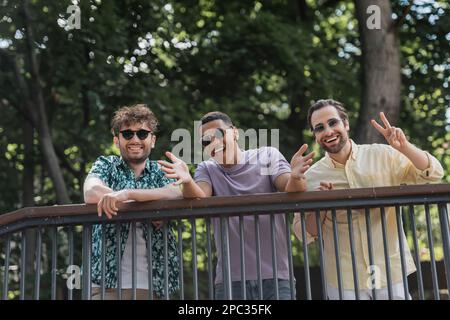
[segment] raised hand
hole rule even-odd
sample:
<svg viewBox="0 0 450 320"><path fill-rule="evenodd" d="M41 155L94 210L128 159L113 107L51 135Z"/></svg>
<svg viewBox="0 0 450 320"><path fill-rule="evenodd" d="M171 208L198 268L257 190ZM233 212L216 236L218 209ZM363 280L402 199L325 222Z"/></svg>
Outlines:
<svg viewBox="0 0 450 320"><path fill-rule="evenodd" d="M408 141L402 129L395 127L391 126L389 122L383 112L380 112L380 117L385 126L385 127L381 126L378 122L373 119L372 118L371 123L377 131L381 133L389 144L390 145L397 150L401 151L405 149L408 145Z"/></svg>
<svg viewBox="0 0 450 320"><path fill-rule="evenodd" d="M162 171L166 173L165 177L172 179L177 179L177 181L173 184L178 185L192 181L192 178L190 174L189 169L185 162L178 158L170 152L166 152L165 154L172 162L172 163L162 160L158 160L158 162L162 167Z"/></svg>
<svg viewBox="0 0 450 320"><path fill-rule="evenodd" d="M312 152L305 156L303 156L303 155L309 146L307 144L303 144L300 148L294 155L291 160L291 171L292 169L291 175L295 178L304 178L304 174L308 168L309 168L313 161L312 158L314 157L315 153L316 152Z"/></svg>

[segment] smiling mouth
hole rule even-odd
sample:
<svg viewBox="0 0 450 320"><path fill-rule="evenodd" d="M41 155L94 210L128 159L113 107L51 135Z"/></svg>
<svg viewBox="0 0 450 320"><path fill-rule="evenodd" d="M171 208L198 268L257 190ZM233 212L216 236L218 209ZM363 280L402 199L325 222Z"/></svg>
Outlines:
<svg viewBox="0 0 450 320"><path fill-rule="evenodd" d="M222 151L226 149L224 148L226 147L222 146L217 148L213 150L212 150L211 154L213 158L216 154L217 153L222 152Z"/></svg>
<svg viewBox="0 0 450 320"><path fill-rule="evenodd" d="M333 137L324 141L327 143L331 143L337 140L338 138L338 136L334 136L336 137Z"/></svg>
<svg viewBox="0 0 450 320"><path fill-rule="evenodd" d="M129 146L127 149L132 152L135 152L140 151L144 148L141 146Z"/></svg>

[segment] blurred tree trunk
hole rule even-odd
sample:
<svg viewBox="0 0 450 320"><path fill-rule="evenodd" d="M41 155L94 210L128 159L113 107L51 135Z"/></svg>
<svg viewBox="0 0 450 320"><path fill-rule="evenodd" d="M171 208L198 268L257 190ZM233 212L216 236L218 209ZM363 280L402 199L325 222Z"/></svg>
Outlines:
<svg viewBox="0 0 450 320"><path fill-rule="evenodd" d="M25 27L27 51L27 55L32 82L32 89L30 93L33 98L27 105L30 113L34 114L33 118L35 121L34 125L38 133L43 155L53 182L58 204L66 204L70 202L67 189L54 147L47 119L45 108L45 104L41 84L41 78L35 50L32 23L28 5L28 0L23 0L23 18Z"/></svg>
<svg viewBox="0 0 450 320"><path fill-rule="evenodd" d="M356 15L359 23L359 28L362 51L362 91L360 112L356 130L355 139L358 143L364 143L385 142L384 138L374 129L370 123L370 119L379 119L379 112L383 111L392 124L397 124L400 112L401 76L399 45L396 29L393 25L392 12L391 4L389 0L355 0ZM372 20L368 20L375 18L376 12L371 11L367 12L367 9L372 5L378 6L380 14L379 18L381 29L370 29Z"/></svg>

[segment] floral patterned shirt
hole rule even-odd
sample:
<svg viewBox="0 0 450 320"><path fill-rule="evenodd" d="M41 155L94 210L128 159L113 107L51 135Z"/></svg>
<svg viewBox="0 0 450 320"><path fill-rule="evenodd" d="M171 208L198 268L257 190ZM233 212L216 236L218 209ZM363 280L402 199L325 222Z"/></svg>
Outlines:
<svg viewBox="0 0 450 320"><path fill-rule="evenodd" d="M147 160L145 168L141 176L136 179L133 171L124 161L121 157L115 156L101 156L94 163L89 173L89 176L94 176L102 180L107 186L115 191L126 189L150 189L163 187L173 182L173 180L166 178L156 161ZM149 224L151 228L153 287L154 292L160 297L164 296L165 281L164 274L164 244L163 229L156 230L151 223ZM105 235L106 249L105 258L106 262L105 267L105 288L117 288L117 267L116 228L115 224L107 224L104 225L106 231ZM174 226L169 221L168 228L168 279L169 295L179 289L179 258L177 252L177 242L172 227ZM93 226L92 231L92 282L98 285L101 285L102 269L102 225L98 224ZM121 232L120 255L122 259L131 226L130 222L122 224ZM146 244L149 235L147 224L143 223L143 231Z"/></svg>

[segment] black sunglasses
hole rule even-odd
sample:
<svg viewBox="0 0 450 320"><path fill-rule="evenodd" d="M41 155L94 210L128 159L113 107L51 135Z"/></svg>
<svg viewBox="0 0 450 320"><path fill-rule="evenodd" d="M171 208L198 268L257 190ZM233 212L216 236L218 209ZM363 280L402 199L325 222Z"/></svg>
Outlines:
<svg viewBox="0 0 450 320"><path fill-rule="evenodd" d="M129 140L130 140L134 137L135 133L140 140L144 140L149 136L147 135L152 134L152 132L144 129L141 129L136 131L130 130L129 129L127 130L120 131L124 139Z"/></svg>
<svg viewBox="0 0 450 320"><path fill-rule="evenodd" d="M329 127L332 128L336 126L342 120L334 118L327 120L327 122ZM324 125L323 124L319 124L311 130L315 133L320 133L324 131L325 129Z"/></svg>
<svg viewBox="0 0 450 320"><path fill-rule="evenodd" d="M214 134L215 135L206 135L201 138L202 147L204 148L208 146L213 141L213 137L216 138L223 138L225 135L225 129L220 128L216 128Z"/></svg>

